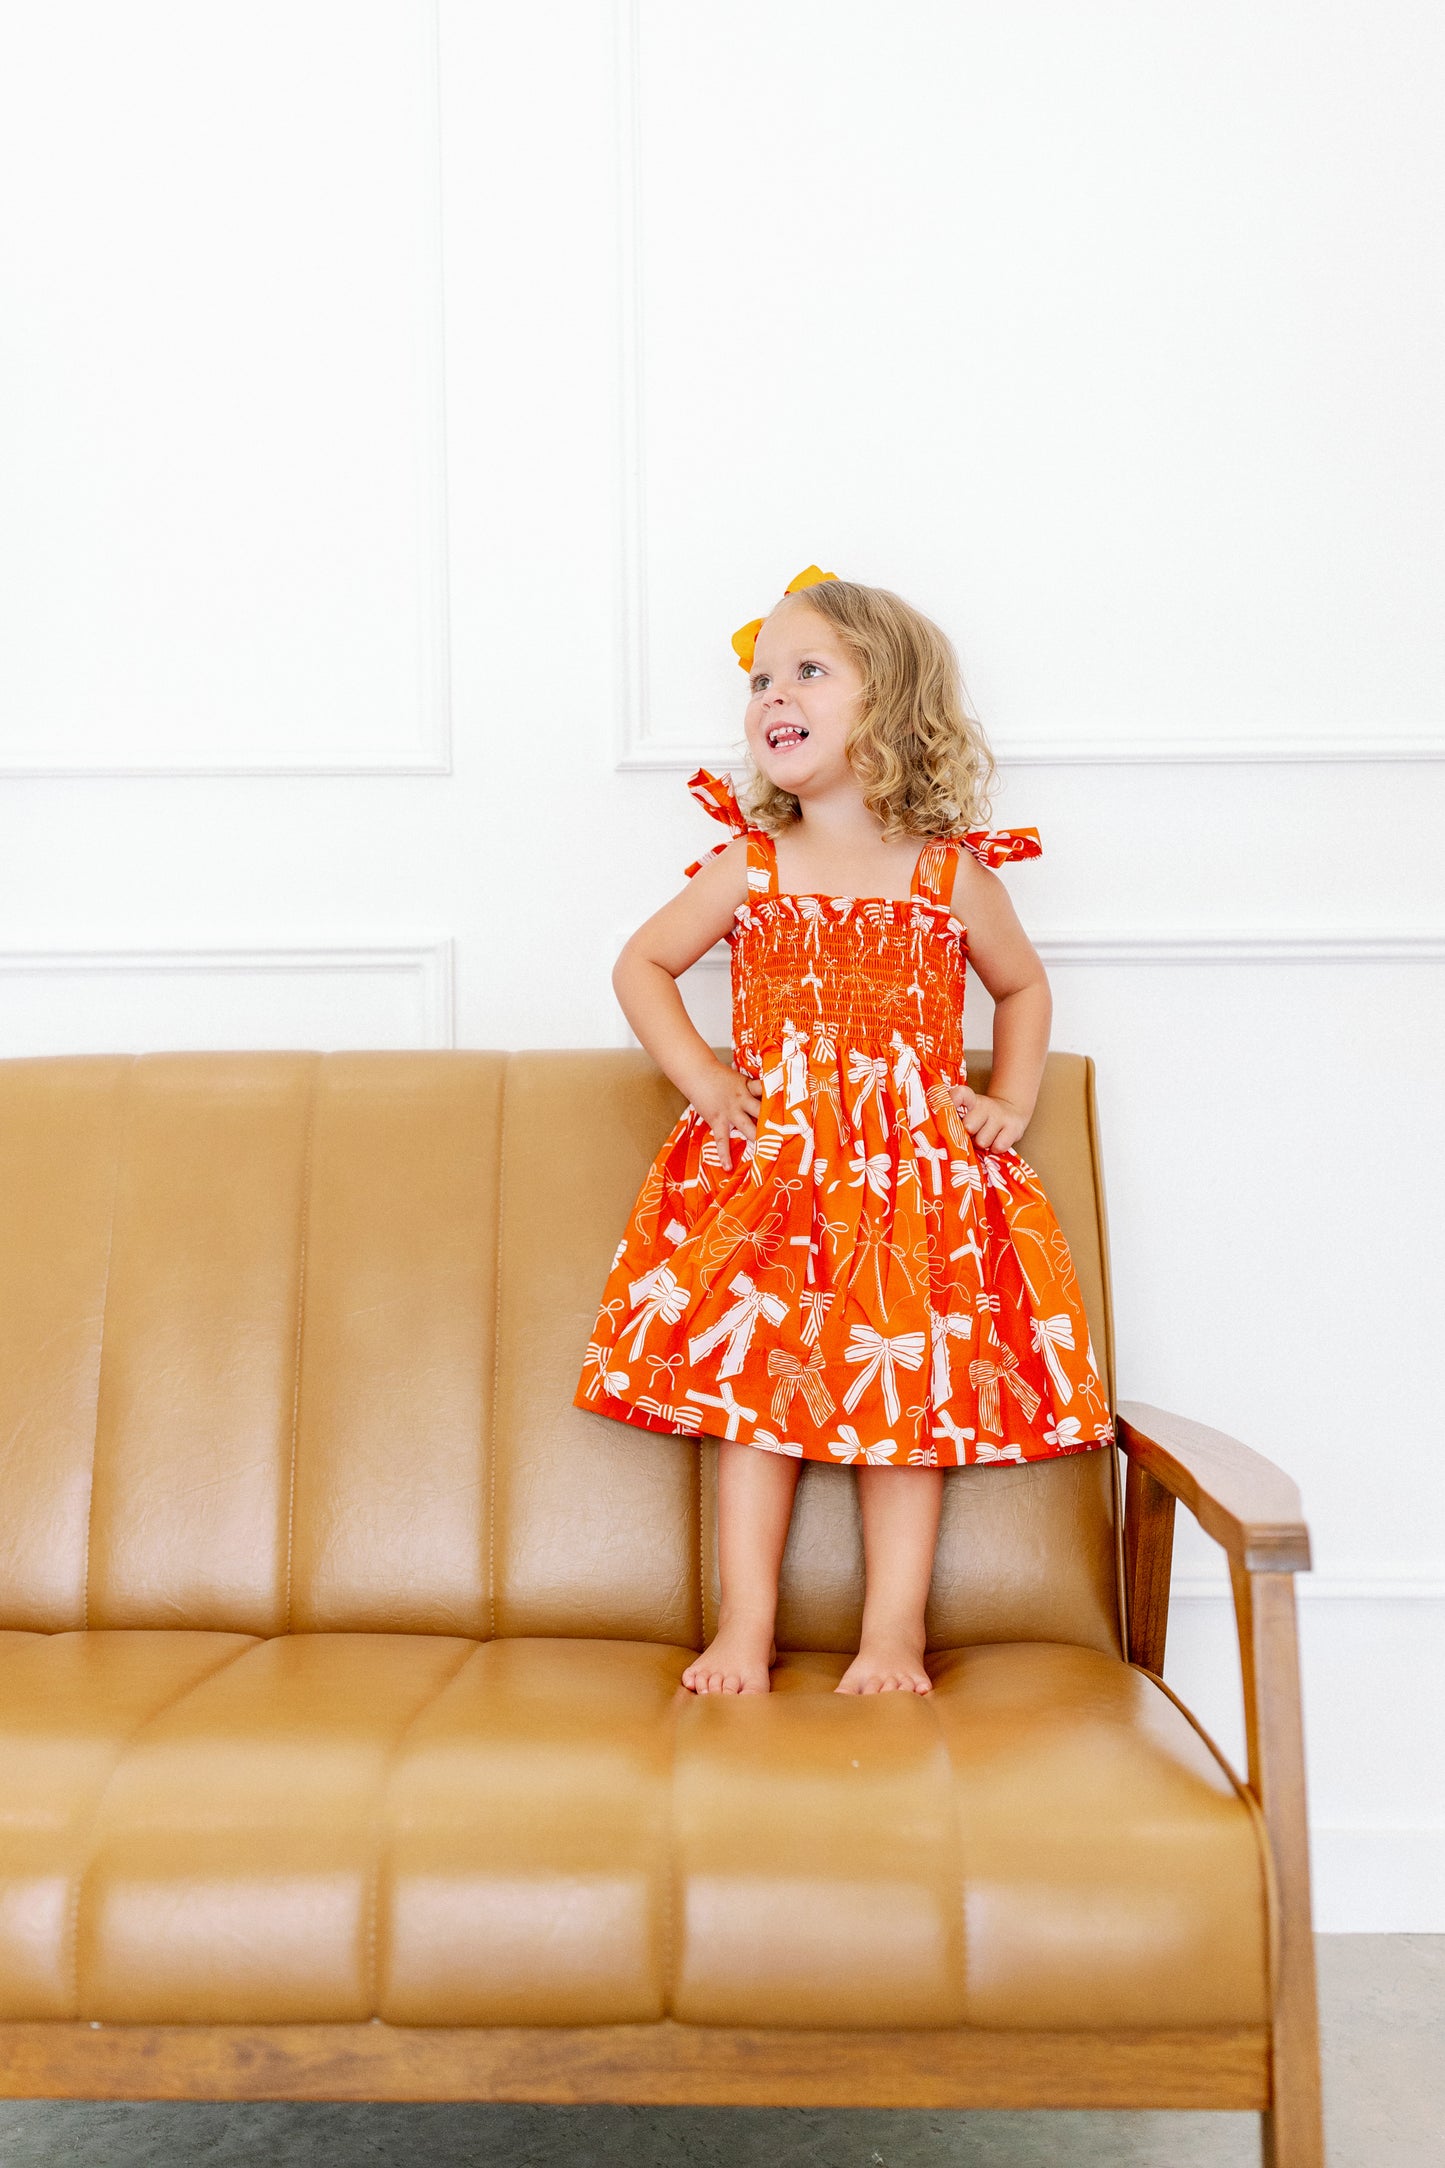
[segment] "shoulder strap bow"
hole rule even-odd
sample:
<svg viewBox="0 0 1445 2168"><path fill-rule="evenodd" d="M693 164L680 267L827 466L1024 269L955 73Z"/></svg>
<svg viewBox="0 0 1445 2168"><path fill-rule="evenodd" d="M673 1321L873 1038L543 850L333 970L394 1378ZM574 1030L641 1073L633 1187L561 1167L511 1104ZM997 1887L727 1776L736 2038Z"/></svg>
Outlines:
<svg viewBox="0 0 1445 2168"><path fill-rule="evenodd" d="M687 787L692 796L712 818L727 826L735 838L755 831L743 812L730 781L700 767L689 779ZM728 848L728 841L715 845L708 853L685 868L685 877L692 877L711 856L717 855Z"/></svg>
<svg viewBox="0 0 1445 2168"><path fill-rule="evenodd" d="M990 868L1014 861L1039 857L1042 849L1037 828L992 830L972 829L959 839L963 845L982 864Z"/></svg>

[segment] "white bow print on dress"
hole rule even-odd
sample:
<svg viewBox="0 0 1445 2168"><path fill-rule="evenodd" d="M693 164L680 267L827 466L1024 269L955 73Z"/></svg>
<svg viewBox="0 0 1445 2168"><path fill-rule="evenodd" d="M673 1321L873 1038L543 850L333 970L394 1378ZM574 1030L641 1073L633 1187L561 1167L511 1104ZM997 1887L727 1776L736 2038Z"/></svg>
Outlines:
<svg viewBox="0 0 1445 2168"><path fill-rule="evenodd" d="M586 1361L594 1373L586 1391L586 1398L593 1399L603 1392L615 1396L627 1391L630 1382L628 1373L607 1368L608 1363L614 1351L590 1340L586 1350Z"/></svg>
<svg viewBox="0 0 1445 2168"><path fill-rule="evenodd" d="M862 1111L871 1096L881 1092L881 1087L887 1080L889 1071L886 1058L879 1056L874 1057L859 1049L850 1049L848 1059L847 1082L862 1086L851 1108L851 1119L855 1127L859 1122Z"/></svg>
<svg viewBox="0 0 1445 2168"><path fill-rule="evenodd" d="M959 1426L946 1411L939 1410L932 1432L934 1438L946 1437L952 1442L959 1466L965 1464L969 1458L968 1448L976 1442L976 1433L973 1428Z"/></svg>
<svg viewBox="0 0 1445 2168"><path fill-rule="evenodd" d="M919 1058L916 1050L902 1039L901 1033L895 1030L893 1034L893 1044L896 1051L893 1074L894 1086L905 1099L905 1120L911 1130L927 1125L929 1109L922 1082Z"/></svg>
<svg viewBox="0 0 1445 2168"><path fill-rule="evenodd" d="M951 1400L952 1384L949 1357L949 1337L964 1339L972 1337L974 1319L963 1313L944 1314L930 1308L929 1317L933 1348L930 1392L934 1406L941 1406Z"/></svg>
<svg viewBox="0 0 1445 2168"><path fill-rule="evenodd" d="M843 1397L843 1406L850 1412L855 1409L868 1385L881 1374L883 1398L888 1421L892 1423L898 1420L901 1409L895 1375L895 1366L914 1372L922 1366L925 1350L925 1334L920 1330L888 1337L869 1325L851 1327L845 1361L865 1366Z"/></svg>
<svg viewBox="0 0 1445 2168"><path fill-rule="evenodd" d="M1075 1347L1072 1322L1066 1314L1060 1314L1047 1319L1031 1318L1030 1325L1032 1344L1044 1359L1060 1401L1066 1405L1073 1399L1073 1388L1059 1360L1056 1350L1060 1347L1073 1351Z"/></svg>
<svg viewBox="0 0 1445 2168"><path fill-rule="evenodd" d="M829 1442L828 1450L833 1456L848 1464L860 1461L870 1465L884 1465L895 1458L897 1450L896 1440L885 1438L871 1445L866 1445L852 1425L841 1425L838 1439Z"/></svg>
<svg viewBox="0 0 1445 2168"><path fill-rule="evenodd" d="M915 1155L929 1164L931 1176L931 1192L934 1198L940 1198L943 1192L942 1169L948 1162L949 1155L946 1147L933 1145L927 1138L915 1134L913 1140Z"/></svg>
<svg viewBox="0 0 1445 2168"><path fill-rule="evenodd" d="M850 1179L848 1187L860 1187L865 1181L873 1194L886 1197L891 1181L889 1158L883 1151L869 1156L861 1142L848 1163L855 1179Z"/></svg>
<svg viewBox="0 0 1445 2168"><path fill-rule="evenodd" d="M717 1371L718 1379L733 1376L742 1368L759 1316L777 1325L787 1314L787 1303L783 1298L759 1289L747 1273L739 1272L729 1283L730 1291L739 1298L720 1319L703 1333L689 1339L689 1358L695 1364L727 1338L728 1344Z"/></svg>
<svg viewBox="0 0 1445 2168"><path fill-rule="evenodd" d="M768 1354L768 1373L778 1379L771 1403L771 1412L775 1421L782 1423L786 1421L793 1394L800 1389L813 1422L820 1425L834 1410L835 1403L823 1379L824 1361L821 1349L815 1346L805 1362L790 1350L774 1347Z"/></svg>
<svg viewBox="0 0 1445 2168"><path fill-rule="evenodd" d="M802 1338L805 1344L817 1345L822 1325L834 1297L833 1290L808 1289L800 1295L800 1307L803 1320Z"/></svg>
<svg viewBox="0 0 1445 2168"><path fill-rule="evenodd" d="M635 1318L636 1330L627 1356L634 1359L639 1355L647 1330L653 1319L660 1316L667 1323L676 1323L686 1308L688 1293L667 1265L659 1265L628 1285L633 1306L642 1305Z"/></svg>
<svg viewBox="0 0 1445 2168"><path fill-rule="evenodd" d="M784 1101L785 1111L805 1103L808 1095L807 1072L807 1040L799 1031L791 1018L784 1021L782 1044L782 1056L785 1078Z"/></svg>
<svg viewBox="0 0 1445 2168"><path fill-rule="evenodd" d="M743 1405L736 1400L730 1384L722 1382L719 1395L710 1395L692 1388L687 1389L683 1398L698 1404L699 1420L702 1406L716 1407L727 1416L726 1436L731 1441L737 1441L740 1423L744 1419L756 1422L757 1411Z"/></svg>

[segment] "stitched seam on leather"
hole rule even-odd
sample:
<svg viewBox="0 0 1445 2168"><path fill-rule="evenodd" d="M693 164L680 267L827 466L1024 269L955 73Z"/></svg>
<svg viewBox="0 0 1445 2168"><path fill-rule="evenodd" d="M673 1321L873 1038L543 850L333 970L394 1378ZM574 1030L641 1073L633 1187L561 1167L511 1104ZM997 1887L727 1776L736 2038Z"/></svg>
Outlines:
<svg viewBox="0 0 1445 2168"><path fill-rule="evenodd" d="M377 1931L383 1858L386 1836L386 1805L400 1755L409 1737L484 1644L469 1640L449 1675L439 1682L403 1726L391 1743L377 1784L373 1828L372 1863L368 1883L364 1937L363 1978L365 2002L369 2017L377 2017L380 1997L377 1956Z"/></svg>
<svg viewBox="0 0 1445 2168"><path fill-rule="evenodd" d="M1272 1847L1262 1809L1257 1799L1195 1716L1160 1676L1141 1664L1131 1663L1130 1667L1139 1670L1160 1688L1186 1719L1212 1754L1242 1800L1253 1826L1265 1884L1266 1902L1266 1938L1267 1986L1271 2012L1274 2006L1278 1976L1280 1931L1279 1898Z"/></svg>
<svg viewBox="0 0 1445 2168"><path fill-rule="evenodd" d="M949 1802L949 1817L953 1831L953 1858L958 1861L957 1900L960 1958L959 2007L955 2022L961 2025L968 2024L969 1956L964 1830L960 1807L958 1774L938 1708L936 1697L937 1686L925 1699L937 1732L947 1774Z"/></svg>
<svg viewBox="0 0 1445 2168"><path fill-rule="evenodd" d="M498 1120L496 1172L496 1236L494 1266L494 1304L490 1414L486 1447L488 1457L487 1562L487 1587L489 1638L497 1638L496 1560L497 1420L500 1368L504 1197L506 1172L505 1151L511 1058L509 1054L503 1066Z"/></svg>
<svg viewBox="0 0 1445 2168"><path fill-rule="evenodd" d="M694 1451L694 1480L698 1542L698 1560L700 1605L699 1616L699 1638L701 1644L706 1644L707 1636L706 1545L705 1534L703 1455L706 1448L699 1444Z"/></svg>
<svg viewBox="0 0 1445 2168"><path fill-rule="evenodd" d="M190 1694L198 1691L260 1645L261 1636L245 1636L246 1646L228 1653L212 1669L180 1686L169 1700L136 1727L120 1745L105 1779L98 1791L87 1823L86 1840L95 1839L105 1798L124 1759L146 1732L181 1705ZM67 1936L74 2019L82 2020L79 1967L79 1918L84 1885L91 1865L90 1858L80 1858L77 1865L67 1920Z"/></svg>
<svg viewBox="0 0 1445 2168"><path fill-rule="evenodd" d="M86 1521L84 1543L81 1627L89 1631L89 1592L96 1467L99 1438L99 1420L105 1344L105 1329L119 1189L135 1078L139 1056L132 1056L125 1072L117 1128L116 1155L106 1255L103 1278L94 1416L92 1427L92 1448L86 1504Z"/></svg>
<svg viewBox="0 0 1445 2168"><path fill-rule="evenodd" d="M660 2015L664 2020L673 2017L676 1993L677 1927L678 1908L676 1885L678 1879L676 1793L678 1766L678 1737L684 1710L693 1698L678 1681L671 1707L664 1860L661 1877L662 2008Z"/></svg>
<svg viewBox="0 0 1445 2168"><path fill-rule="evenodd" d="M289 1461L285 1571L284 1631L290 1632L292 1624L294 1516L299 1419L299 1405L309 1223L313 1134L321 1057L318 1053L313 1063L309 1089L302 1169L296 1330L293 1363L293 1404Z"/></svg>

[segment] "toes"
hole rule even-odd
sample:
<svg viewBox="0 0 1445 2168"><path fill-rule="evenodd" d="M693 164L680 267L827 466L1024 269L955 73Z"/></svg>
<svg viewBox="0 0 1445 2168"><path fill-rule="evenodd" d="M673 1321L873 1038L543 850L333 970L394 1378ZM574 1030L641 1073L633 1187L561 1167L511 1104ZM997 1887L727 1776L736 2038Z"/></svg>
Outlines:
<svg viewBox="0 0 1445 2168"><path fill-rule="evenodd" d="M926 1673L916 1674L910 1671L861 1672L851 1666L834 1691L842 1693L871 1694L907 1691L927 1694L932 1691L932 1682Z"/></svg>

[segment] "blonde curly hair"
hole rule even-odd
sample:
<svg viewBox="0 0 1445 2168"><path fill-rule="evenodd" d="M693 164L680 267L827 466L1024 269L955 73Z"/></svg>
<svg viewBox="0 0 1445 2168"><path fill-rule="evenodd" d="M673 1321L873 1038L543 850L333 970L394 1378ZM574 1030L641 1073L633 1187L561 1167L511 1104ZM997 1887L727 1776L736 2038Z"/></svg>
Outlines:
<svg viewBox="0 0 1445 2168"><path fill-rule="evenodd" d="M995 766L980 723L970 712L955 649L938 626L891 590L832 579L783 598L787 606L809 608L829 622L860 669L864 681L860 710L844 744L848 759L863 786L864 801L883 823L884 836L948 837L987 823ZM748 816L773 833L800 819L799 799L770 781L749 761L750 776L741 801Z"/></svg>

